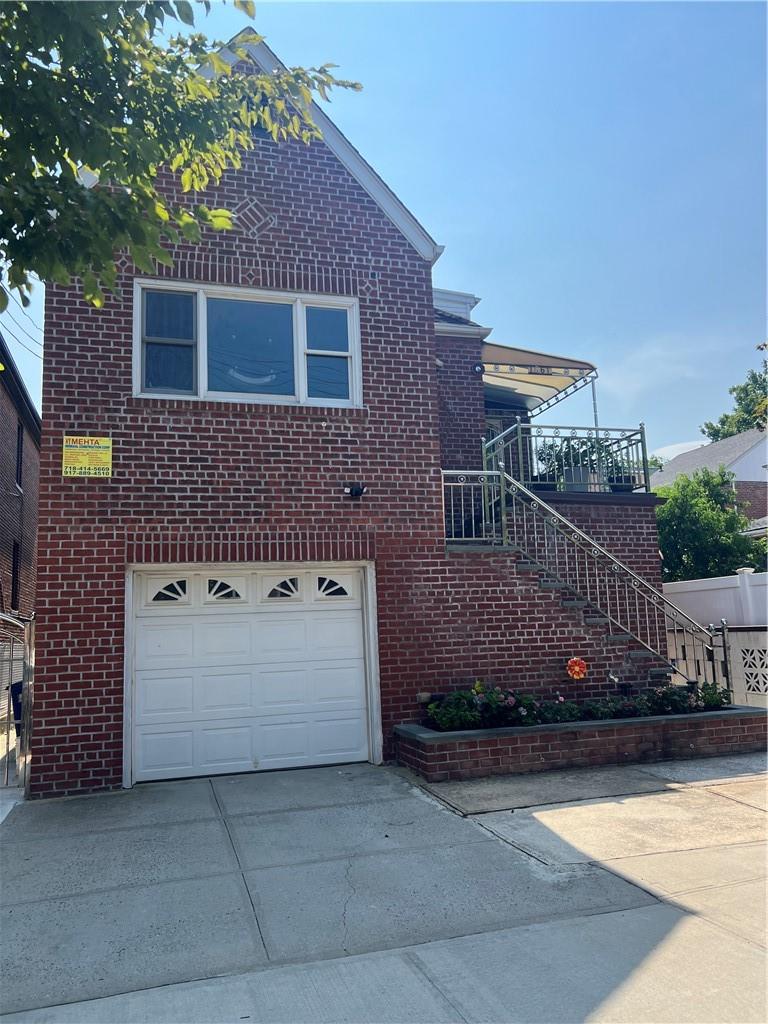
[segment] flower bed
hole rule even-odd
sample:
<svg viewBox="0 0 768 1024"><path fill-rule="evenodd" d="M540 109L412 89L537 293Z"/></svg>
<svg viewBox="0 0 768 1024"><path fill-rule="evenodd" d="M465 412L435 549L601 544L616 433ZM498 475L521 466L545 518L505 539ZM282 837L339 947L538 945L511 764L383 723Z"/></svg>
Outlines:
<svg viewBox="0 0 768 1024"><path fill-rule="evenodd" d="M434 698L428 705L426 726L437 731L446 731L596 721L665 715L687 714L717 710L730 704L729 692L710 683L699 687L668 685L649 689L645 693L634 696L603 697L579 702L567 700L556 692L553 698L545 699L477 681L471 689L457 691ZM583 679L586 674L586 664L580 659L573 658L568 662L568 673L575 679Z"/></svg>
<svg viewBox="0 0 768 1024"><path fill-rule="evenodd" d="M765 709L731 706L717 710L627 718L441 732L421 725L406 724L395 727L397 762L417 772L430 782L611 764L623 764L762 751L766 748L768 713Z"/></svg>

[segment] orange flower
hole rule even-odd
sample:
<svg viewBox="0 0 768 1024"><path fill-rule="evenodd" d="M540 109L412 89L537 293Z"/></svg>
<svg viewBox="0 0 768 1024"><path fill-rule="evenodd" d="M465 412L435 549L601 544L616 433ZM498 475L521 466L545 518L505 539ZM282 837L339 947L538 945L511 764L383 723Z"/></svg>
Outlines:
<svg viewBox="0 0 768 1024"><path fill-rule="evenodd" d="M585 678L587 674L587 664L581 657L573 657L568 660L566 668L567 673L573 680L580 680Z"/></svg>

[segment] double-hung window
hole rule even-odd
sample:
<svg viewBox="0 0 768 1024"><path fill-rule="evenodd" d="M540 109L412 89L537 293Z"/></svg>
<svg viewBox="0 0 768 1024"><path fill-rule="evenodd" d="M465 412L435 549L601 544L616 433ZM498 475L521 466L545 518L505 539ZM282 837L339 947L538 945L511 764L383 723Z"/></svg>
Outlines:
<svg viewBox="0 0 768 1024"><path fill-rule="evenodd" d="M135 294L136 330L134 369L136 394L141 396L190 397L211 400L342 406L361 405L359 320L356 298L296 295L212 286L199 287L137 281Z"/></svg>

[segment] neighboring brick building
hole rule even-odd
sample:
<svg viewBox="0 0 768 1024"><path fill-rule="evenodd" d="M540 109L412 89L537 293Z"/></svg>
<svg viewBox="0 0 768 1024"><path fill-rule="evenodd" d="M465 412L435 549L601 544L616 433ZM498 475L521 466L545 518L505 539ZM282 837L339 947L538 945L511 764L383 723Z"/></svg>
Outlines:
<svg viewBox="0 0 768 1024"><path fill-rule="evenodd" d="M0 612L29 617L35 609L37 545L37 518L41 423L38 415L4 339L0 336L0 457Z"/></svg>
<svg viewBox="0 0 768 1024"><path fill-rule="evenodd" d="M442 470L483 470L482 435L528 419L539 406L590 379L590 363L484 345L488 331L469 320L466 295L432 291L431 269L441 250L328 120L318 113L323 143L275 145L265 140L201 200L237 211L237 230L176 247L174 267L143 276L122 259L119 292L99 311L83 303L77 287L47 286L39 590L31 790L34 795L69 793L161 778L391 757L394 724L420 718L417 695L483 676L543 691L593 692L649 680L628 649L525 567L511 543L447 543ZM616 474L598 477L591 466L536 482L570 517L656 585L660 579L652 495L616 492ZM112 475L92 478L62 476L63 436L112 439ZM564 659L576 652L591 658L589 686L564 683ZM275 67L276 59L262 45L255 59Z"/></svg>

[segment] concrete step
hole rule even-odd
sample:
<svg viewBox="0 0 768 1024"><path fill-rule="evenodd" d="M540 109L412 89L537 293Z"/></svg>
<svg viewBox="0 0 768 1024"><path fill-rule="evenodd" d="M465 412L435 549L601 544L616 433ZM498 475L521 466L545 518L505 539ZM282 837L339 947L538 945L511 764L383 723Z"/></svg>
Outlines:
<svg viewBox="0 0 768 1024"><path fill-rule="evenodd" d="M607 634L606 640L613 641L619 643L626 643L631 642L635 639L629 633L619 632Z"/></svg>
<svg viewBox="0 0 768 1024"><path fill-rule="evenodd" d="M524 571L541 571L542 567L537 563L524 559L516 561L515 566L517 570Z"/></svg>
<svg viewBox="0 0 768 1024"><path fill-rule="evenodd" d="M630 659L637 660L642 660L656 657L656 655L652 652L648 650L643 649L639 650L634 650L629 652Z"/></svg>
<svg viewBox="0 0 768 1024"><path fill-rule="evenodd" d="M564 607L585 608L588 606L588 601L584 599L571 597L563 597L561 602Z"/></svg>
<svg viewBox="0 0 768 1024"><path fill-rule="evenodd" d="M585 624L592 625L599 625L608 623L609 619L605 616L594 614L585 614L584 619Z"/></svg>
<svg viewBox="0 0 768 1024"><path fill-rule="evenodd" d="M670 678L674 673L674 669L661 667L659 668L653 668L648 671L649 678L656 679Z"/></svg>
<svg viewBox="0 0 768 1024"><path fill-rule="evenodd" d="M541 579L538 585L543 589L561 589L559 590L567 589L567 584L556 580L546 579Z"/></svg>

